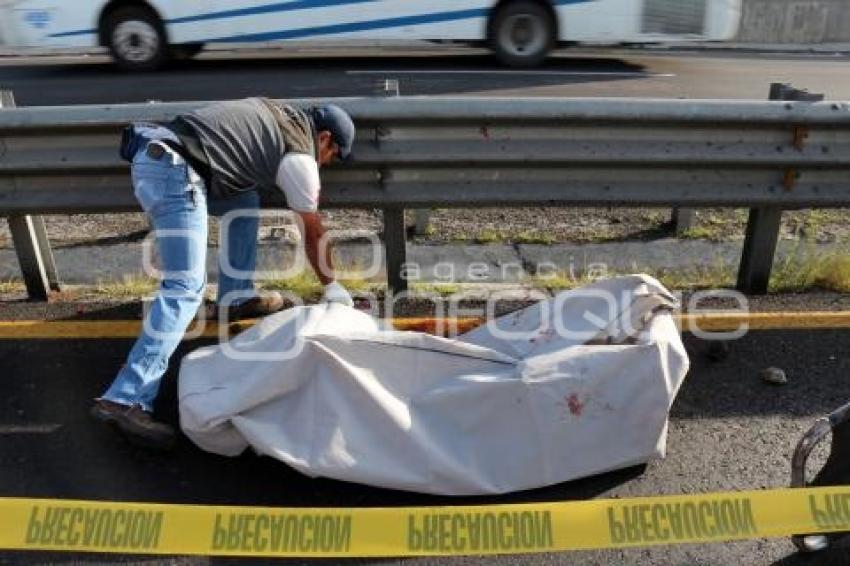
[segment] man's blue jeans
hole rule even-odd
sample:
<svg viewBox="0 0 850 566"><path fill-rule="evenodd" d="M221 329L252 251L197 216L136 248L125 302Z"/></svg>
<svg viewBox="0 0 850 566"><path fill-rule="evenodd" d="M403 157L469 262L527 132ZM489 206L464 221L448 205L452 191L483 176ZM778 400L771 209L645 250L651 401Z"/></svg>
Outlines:
<svg viewBox="0 0 850 566"><path fill-rule="evenodd" d="M258 211L260 203L260 197L258 191L247 191L238 196L225 199L208 200L209 215L222 217L231 212L240 211L229 220L227 230L222 229L227 235L226 255L220 252L218 259L218 281L217 300L218 304L239 304L254 294L254 272L256 267L257 249L257 240L259 225ZM225 247L223 242L219 242L220 249L224 251ZM229 293L235 293L229 298Z"/></svg>
<svg viewBox="0 0 850 566"><path fill-rule="evenodd" d="M146 315L142 332L130 352L126 363L102 398L127 405L138 404L145 410L150 411L169 361L202 302L206 279L207 221L208 207L203 182L181 157L166 146L155 142L157 149L150 153L145 145L137 152L132 165L132 180L136 198L151 219L156 235L156 242L162 276L159 290ZM241 273L253 273L255 268L258 219L255 213L233 220L228 233L228 251L230 267ZM218 216L239 208L256 209L260 205L257 192L251 192L234 199L210 203L209 212ZM240 291L247 295L253 292L253 278L229 277L222 269L219 258L219 300L232 291ZM157 159L152 156L161 153Z"/></svg>

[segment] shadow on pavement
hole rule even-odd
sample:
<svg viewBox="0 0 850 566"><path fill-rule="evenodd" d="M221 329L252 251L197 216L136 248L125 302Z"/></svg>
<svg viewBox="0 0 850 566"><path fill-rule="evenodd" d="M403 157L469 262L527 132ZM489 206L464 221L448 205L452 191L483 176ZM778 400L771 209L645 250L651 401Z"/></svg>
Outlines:
<svg viewBox="0 0 850 566"><path fill-rule="evenodd" d="M809 554L799 553L790 554L782 559L774 562L771 566L846 566L850 561L850 538L846 537L835 545L823 551Z"/></svg>

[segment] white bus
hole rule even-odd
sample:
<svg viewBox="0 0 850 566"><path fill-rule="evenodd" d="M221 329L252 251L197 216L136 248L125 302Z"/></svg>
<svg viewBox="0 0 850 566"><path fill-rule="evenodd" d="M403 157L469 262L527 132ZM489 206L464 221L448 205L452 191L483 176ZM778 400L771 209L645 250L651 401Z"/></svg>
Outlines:
<svg viewBox="0 0 850 566"><path fill-rule="evenodd" d="M741 0L265 0L0 0L0 42L8 46L69 47L106 46L117 63L128 69L153 69L173 57L191 57L209 43L242 43L296 40L426 40L477 43L486 42L505 65L530 67L541 62L555 45L566 42L587 42L607 44L691 40L730 40L737 32L741 11Z"/></svg>

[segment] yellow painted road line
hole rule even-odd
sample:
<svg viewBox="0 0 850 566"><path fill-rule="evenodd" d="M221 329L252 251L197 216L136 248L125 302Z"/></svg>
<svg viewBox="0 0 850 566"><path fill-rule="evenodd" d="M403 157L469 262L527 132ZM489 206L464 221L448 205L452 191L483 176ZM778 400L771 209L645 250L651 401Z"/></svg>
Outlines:
<svg viewBox="0 0 850 566"><path fill-rule="evenodd" d="M467 317L451 319L445 318L421 317L412 317L408 318L397 318L391 319L393 326L398 330L408 330L424 332L432 334L446 335L450 333L457 334L469 331L485 322L484 317Z"/></svg>
<svg viewBox="0 0 850 566"><path fill-rule="evenodd" d="M123 320L63 321L49 321L25 320L23 321L0 321L0 339L89 339L134 338L139 335L142 328L142 321ZM398 330L416 330L433 333L438 331L442 334L456 326L458 332L464 332L480 324L483 318L449 319L421 318L400 318L392 320L394 325ZM187 337L218 337L221 330L218 322L207 322L203 328L191 327L187 332ZM255 320L245 320L229 324L227 331L231 332L240 331L250 327L254 324Z"/></svg>
<svg viewBox="0 0 850 566"><path fill-rule="evenodd" d="M680 328L687 331L700 330L704 332L730 332L746 327L752 330L784 329L788 330L850 328L850 311L821 312L793 312L759 313L723 312L676 315L676 321ZM26 320L22 321L0 321L0 339L89 339L134 338L141 332L142 321L119 320L91 321L47 321ZM448 319L427 317L393 318L393 325L400 330L413 330L441 334L465 332L483 323L485 319L478 317ZM209 322L202 328L192 326L187 333L187 338L206 337L218 337L221 331L217 322ZM230 324L224 334L243 330L253 325L255 321L247 320Z"/></svg>
<svg viewBox="0 0 850 566"><path fill-rule="evenodd" d="M398 508L279 508L154 504L8 498L0 499L0 549L222 556L357 557L492 554L511 554L745 540L850 530L850 486L824 487L544 503Z"/></svg>
<svg viewBox="0 0 850 566"><path fill-rule="evenodd" d="M763 312L739 313L724 312L689 314L683 314L677 316L679 327L685 330L699 329L703 331L720 331L724 332L733 331L746 324L750 329L763 330L775 329L784 330L793 330L843 328L850 328L850 311L812 311L810 312Z"/></svg>
<svg viewBox="0 0 850 566"><path fill-rule="evenodd" d="M113 320L107 321L42 321L27 320L23 321L8 321L0 322L0 339L100 339L133 338L138 336L142 328L142 321ZM211 332L210 336L216 336L217 327L210 324L204 333Z"/></svg>
<svg viewBox="0 0 850 566"><path fill-rule="evenodd" d="M110 320L62 321L41 321L27 320L25 321L0 321L0 339L109 339L134 338L138 336L142 329L142 320ZM186 331L186 339L192 339L201 337L212 338L219 336L220 326L217 322L208 322L200 326L195 323ZM253 326L255 320L245 320L228 324L224 334L238 332Z"/></svg>

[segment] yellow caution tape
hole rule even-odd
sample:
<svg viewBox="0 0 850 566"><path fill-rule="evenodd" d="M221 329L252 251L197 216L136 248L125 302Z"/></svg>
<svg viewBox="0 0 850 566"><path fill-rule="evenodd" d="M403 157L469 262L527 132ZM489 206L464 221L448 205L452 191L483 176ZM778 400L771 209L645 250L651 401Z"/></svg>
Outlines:
<svg viewBox="0 0 850 566"><path fill-rule="evenodd" d="M400 508L273 508L154 504L6 498L0 500L0 548L141 554L321 557L405 556L528 553L753 539L850 530L850 486L843 486L583 501L479 506L455 506Z"/></svg>
<svg viewBox="0 0 850 566"><path fill-rule="evenodd" d="M719 312L692 314L680 314L675 317L678 327L685 331L720 332L736 331L743 328L752 330L850 328L850 311L830 312L727 313ZM136 338L142 329L142 321L115 320L93 321L53 321L25 320L21 321L0 321L0 339L89 339ZM412 330L444 335L449 333L458 334L468 331L485 322L481 317L452 318L412 317L390 319L397 330ZM239 332L254 325L253 319L231 323L223 330L216 321L211 321L199 326L195 323L186 333L187 338L213 338Z"/></svg>

